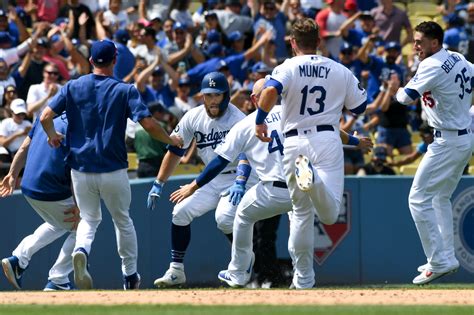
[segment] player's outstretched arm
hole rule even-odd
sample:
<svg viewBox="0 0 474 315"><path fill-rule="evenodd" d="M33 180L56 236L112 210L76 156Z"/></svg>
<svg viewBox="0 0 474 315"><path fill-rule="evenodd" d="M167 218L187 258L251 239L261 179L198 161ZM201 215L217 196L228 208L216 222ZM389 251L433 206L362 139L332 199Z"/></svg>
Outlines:
<svg viewBox="0 0 474 315"><path fill-rule="evenodd" d="M171 194L170 199L173 203L178 203L190 196L199 188L207 184L219 174L231 162L220 156L217 156L210 162L208 164L198 177L191 183L180 187L180 188Z"/></svg>
<svg viewBox="0 0 474 315"><path fill-rule="evenodd" d="M15 188L18 177L25 164L28 151L31 141L31 137L26 137L19 149L15 155L11 165L8 173L0 184L0 196L4 197L8 196L12 194Z"/></svg>
<svg viewBox="0 0 474 315"><path fill-rule="evenodd" d="M344 130L340 129L340 137L342 141L343 144L356 146L358 148L364 151L365 152L370 152L373 147L373 143L370 137L361 136L356 132L355 131L353 136L345 132Z"/></svg>
<svg viewBox="0 0 474 315"><path fill-rule="evenodd" d="M182 148L183 144L183 140L179 136L173 135L175 136L169 136L168 134L154 118L150 117L146 117L139 121L139 122L146 131L155 139L167 144L180 148Z"/></svg>

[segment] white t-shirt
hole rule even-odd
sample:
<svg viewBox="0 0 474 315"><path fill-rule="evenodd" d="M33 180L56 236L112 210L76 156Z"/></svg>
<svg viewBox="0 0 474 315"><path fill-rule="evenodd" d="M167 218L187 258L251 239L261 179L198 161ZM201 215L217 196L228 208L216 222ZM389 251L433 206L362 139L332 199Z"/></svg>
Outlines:
<svg viewBox="0 0 474 315"><path fill-rule="evenodd" d="M183 148L188 148L194 138L196 140L197 152L206 166L210 161L216 157L215 149L227 135L232 126L244 118L246 116L234 105L229 103L228 107L223 116L213 119L209 117L203 104L188 111L182 118L171 135L178 135L182 138L184 143ZM234 170L238 162L228 164L228 166L222 171Z"/></svg>
<svg viewBox="0 0 474 315"><path fill-rule="evenodd" d="M31 85L28 91L26 103L27 103L27 109L33 103L34 103L44 98L49 94L49 90L46 87L45 83L41 82L43 83ZM36 120L36 119L46 107L48 102L46 102L40 109L33 114L33 119ZM60 84L56 84L59 92L61 86Z"/></svg>
<svg viewBox="0 0 474 315"><path fill-rule="evenodd" d="M2 120L0 124L0 136L8 137L17 132L25 130L26 127L30 127L32 126L31 122L25 120L20 124L16 123L13 118L7 118ZM18 137L11 142L7 147L10 152L15 153L20 147L27 135Z"/></svg>
<svg viewBox="0 0 474 315"><path fill-rule="evenodd" d="M256 174L261 181L285 181L282 161L283 153L283 136L281 132L281 106L275 106L268 115L265 121L268 128L268 133L272 140L271 142L267 143L260 141L255 135L255 124L256 112L254 112L233 126L227 135L224 141L216 148L215 153L230 161L235 161L238 157L240 153L245 153L247 158Z"/></svg>
<svg viewBox="0 0 474 315"><path fill-rule="evenodd" d="M471 83L474 79L474 65L467 61L464 56L456 52L441 49L439 52L423 60L420 64L416 74L405 87L405 92L412 98L421 97L423 111L425 112L429 125L436 129L455 130L462 130L471 126L471 118L469 111L471 106L472 92L473 87Z"/></svg>
<svg viewBox="0 0 474 315"><path fill-rule="evenodd" d="M310 128L319 125L332 125L336 131L339 127L339 121L344 107L350 110L358 107L366 102L367 94L351 71L342 65L327 58L317 55L304 55L290 58L274 69L271 78L281 83L282 109L282 129L284 133L296 128Z"/></svg>
<svg viewBox="0 0 474 315"><path fill-rule="evenodd" d="M129 22L128 14L123 10L119 11L117 15L112 12L113 11L107 10L104 14L104 18L109 21L111 25L117 25L119 29L125 29Z"/></svg>
<svg viewBox="0 0 474 315"><path fill-rule="evenodd" d="M135 48L133 48L129 47L130 50L135 57L139 56L145 59L148 65L152 64L156 58L156 53L154 53L154 50L148 50L147 46L142 44L143 45L139 45Z"/></svg>

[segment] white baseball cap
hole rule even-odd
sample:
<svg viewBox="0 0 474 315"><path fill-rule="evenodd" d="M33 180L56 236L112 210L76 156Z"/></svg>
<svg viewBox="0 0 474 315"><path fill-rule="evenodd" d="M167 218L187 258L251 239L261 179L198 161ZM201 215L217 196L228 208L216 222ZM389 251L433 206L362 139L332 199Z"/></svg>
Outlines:
<svg viewBox="0 0 474 315"><path fill-rule="evenodd" d="M24 100L19 98L17 98L12 101L10 105L10 108L14 114L27 113L26 104Z"/></svg>

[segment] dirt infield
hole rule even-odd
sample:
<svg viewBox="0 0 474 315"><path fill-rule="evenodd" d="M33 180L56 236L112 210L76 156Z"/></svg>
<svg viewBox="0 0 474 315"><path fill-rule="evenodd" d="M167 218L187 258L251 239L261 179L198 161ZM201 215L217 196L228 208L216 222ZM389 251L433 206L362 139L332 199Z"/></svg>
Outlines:
<svg viewBox="0 0 474 315"><path fill-rule="evenodd" d="M470 305L474 305L474 290L414 290L396 289L332 290L320 289L299 291L291 290L236 290L222 289L220 290L167 290L119 291L94 291L82 292L78 291L64 292L0 292L0 304L83 304L117 305L122 304L177 304L200 305L245 305L256 304L279 305Z"/></svg>

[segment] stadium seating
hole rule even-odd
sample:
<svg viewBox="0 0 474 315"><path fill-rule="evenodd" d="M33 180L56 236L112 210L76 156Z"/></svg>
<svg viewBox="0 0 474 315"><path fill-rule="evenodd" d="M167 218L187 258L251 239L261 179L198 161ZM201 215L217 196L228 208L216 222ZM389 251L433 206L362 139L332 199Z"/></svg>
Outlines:
<svg viewBox="0 0 474 315"><path fill-rule="evenodd" d="M128 171L136 171L138 168L138 161L136 153L127 153L128 162L129 164Z"/></svg>
<svg viewBox="0 0 474 315"><path fill-rule="evenodd" d="M405 165L400 167L400 175L413 175L415 174L418 167L418 164L408 164L410 165Z"/></svg>
<svg viewBox="0 0 474 315"><path fill-rule="evenodd" d="M412 2L407 4L407 9L409 16L418 15L420 15L432 17L438 16L440 13L438 9L437 5L431 2Z"/></svg>
<svg viewBox="0 0 474 315"><path fill-rule="evenodd" d="M179 164L173 173L173 175L183 175L194 174L198 174L204 169L204 165L202 164L197 165L187 164Z"/></svg>

